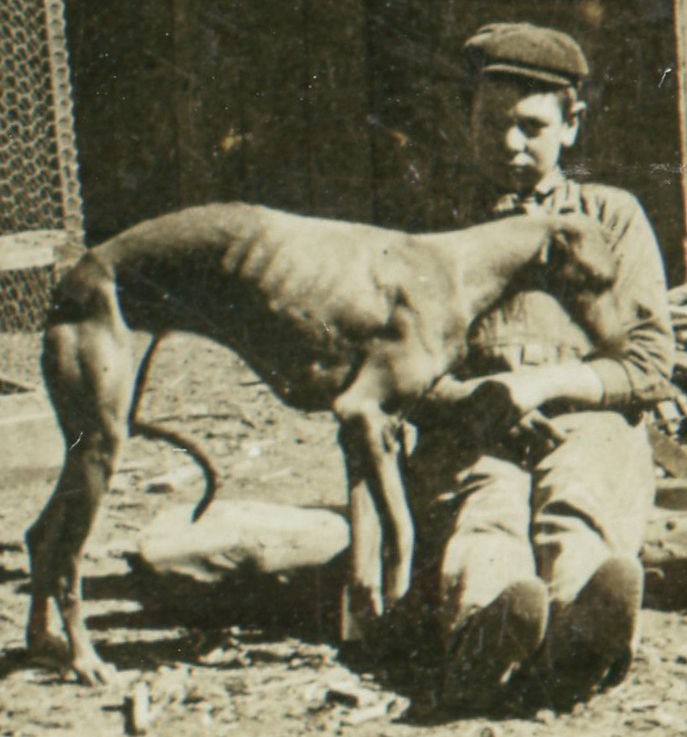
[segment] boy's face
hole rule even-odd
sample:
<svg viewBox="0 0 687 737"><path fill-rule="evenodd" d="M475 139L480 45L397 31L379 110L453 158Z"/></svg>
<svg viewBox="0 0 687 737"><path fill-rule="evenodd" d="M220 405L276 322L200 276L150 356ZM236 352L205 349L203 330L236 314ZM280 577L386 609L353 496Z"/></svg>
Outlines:
<svg viewBox="0 0 687 737"><path fill-rule="evenodd" d="M565 117L561 101L554 91L529 91L522 82L506 77L485 77L480 83L473 103L472 120L472 143L477 162L483 175L499 186L510 191L530 191L558 165L561 149L574 145L579 125L578 113Z"/></svg>

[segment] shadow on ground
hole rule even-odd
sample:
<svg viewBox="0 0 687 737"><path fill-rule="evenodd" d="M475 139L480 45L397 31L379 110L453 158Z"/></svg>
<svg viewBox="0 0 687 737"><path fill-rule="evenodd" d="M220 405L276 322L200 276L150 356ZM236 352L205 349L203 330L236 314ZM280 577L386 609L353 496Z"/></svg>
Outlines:
<svg viewBox="0 0 687 737"><path fill-rule="evenodd" d="M343 559L336 559L326 567L295 572L291 575L265 575L247 567L229 576L219 584L205 584L177 574L158 575L138 557L132 555L129 560L131 570L125 574L83 578L84 600L133 601L141 607L135 611L115 611L88 617L86 623L101 656L121 670L135 668L143 670L153 670L163 662L197 662L198 658L217 647L231 628L243 644L292 638L312 643L336 643L338 636L340 597L345 568ZM23 648L6 649L0 657L0 680L18 670L43 664L32 660ZM27 579L27 572L0 569L0 580ZM31 589L28 583L19 586L18 591L27 594ZM160 638L155 637L155 630L160 630Z"/></svg>

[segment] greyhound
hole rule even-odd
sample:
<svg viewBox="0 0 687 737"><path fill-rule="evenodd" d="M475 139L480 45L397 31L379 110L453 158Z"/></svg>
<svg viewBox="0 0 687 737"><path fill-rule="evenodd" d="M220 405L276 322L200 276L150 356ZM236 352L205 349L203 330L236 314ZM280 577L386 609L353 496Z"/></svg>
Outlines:
<svg viewBox="0 0 687 737"><path fill-rule="evenodd" d="M308 411L331 409L340 422L339 437L347 468L352 537L350 575L354 614L376 617L406 594L411 576L414 530L402 480L398 425L440 381L444 395L457 402L467 394L461 383L448 377L465 357L467 330L474 319L520 283L523 274L545 274L544 281L597 342L616 343L621 332L609 299L617 266L600 225L585 216L513 217L459 231L417 235L360 224L300 216L258 206L232 202L191 208L140 223L88 252L59 282L45 332L42 363L45 380L66 442L65 462L54 492L27 535L32 577L32 595L26 639L32 652L59 651L83 683L109 682L115 670L95 653L81 615L80 558L102 495L106 490L128 431L136 374L132 354L132 331L144 330L156 337L175 329L207 336L238 352L284 403ZM48 631L49 598L56 598L69 648Z"/></svg>

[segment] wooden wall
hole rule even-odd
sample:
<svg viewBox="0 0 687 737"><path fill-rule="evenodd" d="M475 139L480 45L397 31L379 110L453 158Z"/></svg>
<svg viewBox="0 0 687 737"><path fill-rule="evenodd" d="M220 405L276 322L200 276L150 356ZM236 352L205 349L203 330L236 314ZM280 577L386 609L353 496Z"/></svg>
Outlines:
<svg viewBox="0 0 687 737"><path fill-rule="evenodd" d="M462 43L479 25L492 20L531 20L573 32L587 51L594 73L587 92L590 114L574 157L565 162L582 178L591 178L628 188L640 196L658 231L673 284L683 280L683 226L675 72L676 65L671 0L433 0L318 0L120 0L116 3L67 0L67 16L74 81L77 130L89 241L97 241L136 221L186 204L240 198L309 213L375 222L415 230L450 227L473 168L469 159L466 94L469 88L462 69Z"/></svg>

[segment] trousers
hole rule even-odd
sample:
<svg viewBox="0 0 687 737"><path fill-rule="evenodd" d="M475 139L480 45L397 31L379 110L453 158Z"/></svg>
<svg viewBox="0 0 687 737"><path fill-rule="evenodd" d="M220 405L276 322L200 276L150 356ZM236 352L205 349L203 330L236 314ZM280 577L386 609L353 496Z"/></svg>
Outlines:
<svg viewBox="0 0 687 737"><path fill-rule="evenodd" d="M505 446L484 453L464 453L460 441L440 429L421 434L408 461L407 475L418 539L414 583L438 604L443 632L449 636L475 611L491 603L510 583L538 576L546 582L552 602L563 604L572 601L597 568L612 555L638 555L655 490L652 455L644 424L631 425L622 414L611 411L588 411L560 415L551 421L566 437L555 449L529 466Z"/></svg>

